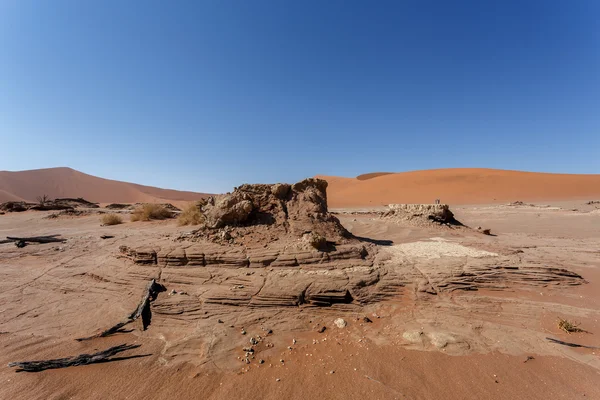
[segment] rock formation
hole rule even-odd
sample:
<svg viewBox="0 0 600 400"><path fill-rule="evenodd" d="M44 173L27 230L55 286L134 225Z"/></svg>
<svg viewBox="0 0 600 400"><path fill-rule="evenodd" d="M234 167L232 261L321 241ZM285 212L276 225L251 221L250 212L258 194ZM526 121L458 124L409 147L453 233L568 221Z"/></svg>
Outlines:
<svg viewBox="0 0 600 400"><path fill-rule="evenodd" d="M461 225L454 217L447 204L388 204L388 210L382 213L382 218L390 219L398 221L431 222L442 224Z"/></svg>

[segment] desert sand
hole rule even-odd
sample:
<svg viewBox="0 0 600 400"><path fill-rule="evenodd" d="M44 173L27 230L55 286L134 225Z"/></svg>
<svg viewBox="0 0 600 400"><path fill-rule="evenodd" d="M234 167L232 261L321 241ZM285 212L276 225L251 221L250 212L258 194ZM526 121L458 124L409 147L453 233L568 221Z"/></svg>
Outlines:
<svg viewBox="0 0 600 400"><path fill-rule="evenodd" d="M0 203L10 201L25 201L34 202L38 196L47 195L50 199L61 198L81 198L98 203L163 203L168 202L179 204L206 197L206 194L164 189L105 179L86 174L69 168L54 168L12 172L6 171L0 171Z"/></svg>
<svg viewBox="0 0 600 400"><path fill-rule="evenodd" d="M80 399L170 399L175 398L246 399L376 399L543 399L600 398L600 343L596 338L600 328L600 206L587 201L595 199L556 201L552 198L530 204L477 204L479 197L462 194L465 206L450 204L456 221L436 222L420 216L387 214L364 203L370 196L349 184L358 199L342 202L334 179L324 195L325 184L309 180L291 186L249 186L203 205L207 227L179 226L173 221L128 222L128 210L118 211L126 221L116 226L100 226L101 207L80 215L48 218L53 212L33 211L0 215L0 238L59 234L63 243L30 244L20 249L11 242L0 244L0 364L0 398L23 399L71 398ZM123 343L141 345L110 362L34 372L16 372L9 362L58 358L99 351ZM147 327L138 319L113 334L84 341L74 340L96 334L123 320L138 305L148 281L153 278L166 287L150 304L151 320ZM566 333L558 328L558 317L578 322L585 332ZM585 190L573 186L569 196L585 196ZM386 175L359 181L365 183L396 176ZM496 198L516 200L510 191ZM492 235L484 235L477 227L490 228ZM327 243L314 240L325 235ZM517 200L527 200L522 191Z"/></svg>
<svg viewBox="0 0 600 400"><path fill-rule="evenodd" d="M380 206L392 203L432 203L436 198L448 204L486 204L521 201L581 200L600 197L600 175L553 174L489 169L464 168L466 169L444 169L417 171L398 173L374 173L361 175L355 178L319 176L329 182L329 203L331 207L359 207Z"/></svg>

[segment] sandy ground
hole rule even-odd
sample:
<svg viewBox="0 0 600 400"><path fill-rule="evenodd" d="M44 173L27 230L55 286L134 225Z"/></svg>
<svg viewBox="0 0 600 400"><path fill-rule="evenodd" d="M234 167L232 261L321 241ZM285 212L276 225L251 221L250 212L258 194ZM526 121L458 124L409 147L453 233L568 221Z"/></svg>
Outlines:
<svg viewBox="0 0 600 400"><path fill-rule="evenodd" d="M600 349L567 346L547 341L551 338L587 346L600 346L600 216L594 205L574 201L515 207L500 205L452 207L457 219L469 226L490 228L496 236L485 236L472 229L404 226L377 218L374 214L349 214L346 209L336 210L343 225L354 234L377 241L381 259L399 274L415 269L434 282L438 275L467 266L507 264L563 268L581 275L587 283L573 286L558 282L519 284L501 281L501 288L475 290L438 290L437 295L420 291L409 281L394 296L383 301L346 308L255 308L229 307L216 314L197 309L192 315L167 305L186 296L167 294L191 282L172 283L154 304L152 324L143 332L138 322L122 333L85 342L74 341L118 322L137 305L147 280L157 272L155 268L136 265L121 255L119 247L171 241L191 228L177 227L174 221L133 223L101 228L98 215L46 219L45 211L0 215L0 237L16 235L61 234L68 241L17 248L12 244L0 244L0 365L0 399L128 399L157 398L255 399L308 398L343 399L466 399L543 399L600 398ZM5 367L8 362L62 357L101 350L123 342L142 346L121 355L125 358L107 363L28 373ZM565 334L556 327L558 317L578 321L588 333ZM240 361L250 337L263 336L250 365ZM333 321L341 316L348 325L339 329ZM113 239L99 239L102 234L115 235ZM327 326L322 334L315 328Z"/></svg>
<svg viewBox="0 0 600 400"><path fill-rule="evenodd" d="M504 203L516 201L583 200L600 200L600 175L584 175L539 173L485 169L466 168L464 169L445 169L383 174L379 173L367 174L352 178L320 176L328 181L328 204L332 207L369 207L385 205L392 203L433 203L435 199L440 199L442 203L455 204L469 204Z"/></svg>

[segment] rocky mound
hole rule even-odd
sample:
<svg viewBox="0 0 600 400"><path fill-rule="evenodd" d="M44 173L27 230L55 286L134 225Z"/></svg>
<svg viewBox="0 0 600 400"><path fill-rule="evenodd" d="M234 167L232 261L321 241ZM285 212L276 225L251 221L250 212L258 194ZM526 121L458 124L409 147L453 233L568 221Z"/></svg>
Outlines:
<svg viewBox="0 0 600 400"><path fill-rule="evenodd" d="M199 202L198 207L204 219L204 226L194 233L196 237L219 243L227 243L246 247L261 246L276 242L281 245L295 244L309 248L324 250L332 249L332 245L355 243L359 242L341 224L337 218L328 212L326 191L327 182L321 179L309 178L295 184L246 184L237 188L231 193L219 196L212 196Z"/></svg>
<svg viewBox="0 0 600 400"><path fill-rule="evenodd" d="M411 222L418 225L421 224L429 224L433 223L451 225L463 225L453 217L454 215L447 204L391 204L387 206L389 209L381 214L381 218L392 220L398 222Z"/></svg>

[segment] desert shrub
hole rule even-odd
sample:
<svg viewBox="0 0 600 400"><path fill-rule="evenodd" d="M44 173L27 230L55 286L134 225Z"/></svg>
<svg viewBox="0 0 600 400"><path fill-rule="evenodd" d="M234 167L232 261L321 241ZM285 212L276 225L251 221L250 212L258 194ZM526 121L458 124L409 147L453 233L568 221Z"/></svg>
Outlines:
<svg viewBox="0 0 600 400"><path fill-rule="evenodd" d="M117 214L111 213L107 214L103 214L101 218L101 221L103 225L117 225L123 223L123 220L121 216Z"/></svg>
<svg viewBox="0 0 600 400"><path fill-rule="evenodd" d="M40 206L44 206L46 203L50 202L50 199L48 195L44 194L45 195L37 196L36 199L37 201Z"/></svg>
<svg viewBox="0 0 600 400"><path fill-rule="evenodd" d="M131 215L131 221L142 221L157 220L161 220L173 217L173 213L160 204L144 204L133 211Z"/></svg>
<svg viewBox="0 0 600 400"><path fill-rule="evenodd" d="M181 213L178 217L178 223L180 226L187 225L197 225L202 224L205 220L205 218L201 211L199 202L195 202L189 204Z"/></svg>
<svg viewBox="0 0 600 400"><path fill-rule="evenodd" d="M579 327L579 323L576 323L565 319L559 318L558 321L558 325L559 329L560 329L570 334L570 333L585 332L587 332L580 328Z"/></svg>

